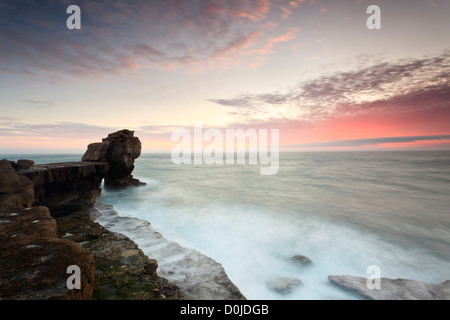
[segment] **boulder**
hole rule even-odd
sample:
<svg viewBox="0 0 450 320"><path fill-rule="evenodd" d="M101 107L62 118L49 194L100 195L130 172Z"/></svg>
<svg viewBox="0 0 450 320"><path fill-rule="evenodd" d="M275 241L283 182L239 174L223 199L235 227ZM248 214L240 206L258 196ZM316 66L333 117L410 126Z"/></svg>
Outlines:
<svg viewBox="0 0 450 320"><path fill-rule="evenodd" d="M51 237L55 238L58 237L57 226L55 219L52 218L47 207L42 206L38 206L30 208L24 208L16 207L4 204L0 204L0 240L17 239L25 237Z"/></svg>
<svg viewBox="0 0 450 320"><path fill-rule="evenodd" d="M110 146L110 142L108 141L103 141L105 142L100 142L89 144L86 153L85 153L82 158L82 162L83 161L106 162L106 155Z"/></svg>
<svg viewBox="0 0 450 320"><path fill-rule="evenodd" d="M0 160L0 202L7 203L12 205L29 207L35 202L33 184L27 177L18 174L14 168L16 164L4 159L5 160Z"/></svg>
<svg viewBox="0 0 450 320"><path fill-rule="evenodd" d="M404 279L398 279L380 278L380 288L369 289L367 285L367 278L345 275L340 276L329 276L328 278L330 282L342 288L358 294L368 299L379 300L450 300L450 279L441 283L436 284Z"/></svg>
<svg viewBox="0 0 450 320"><path fill-rule="evenodd" d="M0 284L0 299L13 300L19 299L34 300L65 299L91 299L93 291L95 267L93 255L78 244L58 237L56 221L50 215L48 208L40 206L30 208L16 207L1 203L0 208ZM81 289L71 289L67 288L67 279L71 276L67 272L67 267L75 265L80 268Z"/></svg>
<svg viewBox="0 0 450 320"><path fill-rule="evenodd" d="M134 162L141 154L141 149L142 147L139 138L134 137L134 131L130 131L125 129L111 134L100 143L93 143L88 146L86 153L82 156L82 161L103 162L107 162L109 165L109 171L105 178L105 187L118 188L143 185L145 184L143 183L133 177L131 173L134 169Z"/></svg>
<svg viewBox="0 0 450 320"><path fill-rule="evenodd" d="M295 255L289 258L288 259L288 260L298 265L303 266L310 265L312 262L309 258L303 255Z"/></svg>
<svg viewBox="0 0 450 320"><path fill-rule="evenodd" d="M302 282L298 279L294 278L282 277L278 277L272 279L266 283L269 289L280 294L285 295L290 293L296 288L302 284Z"/></svg>
<svg viewBox="0 0 450 320"><path fill-rule="evenodd" d="M17 161L17 169L28 169L33 165L36 163L32 160L22 159Z"/></svg>
<svg viewBox="0 0 450 320"><path fill-rule="evenodd" d="M93 291L95 266L92 254L76 243L63 239L39 237L22 237L17 240L13 239L2 244L0 252L0 280L2 284L0 292L0 299L24 299L28 300L75 299L86 300L91 299ZM80 268L81 288L72 290L67 287L67 280L69 276L66 269L73 264Z"/></svg>

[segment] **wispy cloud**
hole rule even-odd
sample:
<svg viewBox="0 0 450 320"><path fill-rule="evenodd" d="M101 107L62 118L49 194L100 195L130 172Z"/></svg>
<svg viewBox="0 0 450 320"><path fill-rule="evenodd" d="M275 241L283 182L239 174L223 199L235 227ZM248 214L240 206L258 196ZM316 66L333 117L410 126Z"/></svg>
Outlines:
<svg viewBox="0 0 450 320"><path fill-rule="evenodd" d="M304 121L315 121L374 112L395 113L406 113L418 110L441 108L443 111L450 112L450 52L446 51L438 56L419 59L406 59L395 62L386 62L380 63L354 71L340 72L296 84L289 87L282 91L269 92L260 94L244 93L235 97L209 99L214 103L233 108L233 113L241 117L242 122L269 119L280 119Z"/></svg>
<svg viewBox="0 0 450 320"><path fill-rule="evenodd" d="M69 31L65 26L65 10L68 4L66 0L46 1L31 5L27 0L7 0L0 3L2 38L2 49L0 53L0 73L27 73L34 76L43 74L56 81L69 78L102 77L121 74L134 74L151 68L166 69L182 69L188 71L200 71L206 68L227 68L232 66L247 67L254 63L257 56L269 55L278 43L289 41L295 38L297 30L280 27L275 30L279 36L274 36L267 27L276 25L284 17L281 7L288 6L295 10L287 1L250 0L240 1L226 0L222 1L198 0L193 1L181 0L151 1L137 0L132 2L123 0L109 1L107 5L99 0L90 1L82 0L77 3L82 9L82 29L78 31Z"/></svg>
<svg viewBox="0 0 450 320"><path fill-rule="evenodd" d="M31 124L17 121L17 119L7 118L0 118L0 136L7 137L22 137L31 138L35 137L46 138L65 138L69 139L76 138L83 138L88 137L100 139L102 137L121 128L106 127L93 125L82 123L65 122L51 123Z"/></svg>
<svg viewBox="0 0 450 320"><path fill-rule="evenodd" d="M0 116L0 123L5 122L11 122L18 121L18 119L14 117L8 117Z"/></svg>
<svg viewBox="0 0 450 320"><path fill-rule="evenodd" d="M45 123L34 123L32 124L19 121L18 118L0 117L0 138L3 137L6 139L24 139L32 144L36 140L48 140L55 139L68 141L75 140L84 140L88 143L99 141L111 133L125 128L95 125L85 123L67 122ZM181 125L148 125L135 128L136 135L144 140L162 139L170 143L170 138L173 131L179 129L187 129ZM133 128L127 128L132 130Z"/></svg>
<svg viewBox="0 0 450 320"><path fill-rule="evenodd" d="M33 105L39 108L47 108L53 106L53 102L52 101L34 100L23 100L23 101Z"/></svg>

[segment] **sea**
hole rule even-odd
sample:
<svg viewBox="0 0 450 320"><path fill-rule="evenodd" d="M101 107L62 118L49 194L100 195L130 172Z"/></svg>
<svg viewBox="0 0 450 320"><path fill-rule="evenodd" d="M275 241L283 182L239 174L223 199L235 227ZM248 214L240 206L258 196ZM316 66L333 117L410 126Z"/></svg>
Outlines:
<svg viewBox="0 0 450 320"><path fill-rule="evenodd" d="M153 258L145 227L127 227L130 218L150 227L163 237L188 250L195 250L221 264L229 278L248 300L320 300L360 298L328 282L328 275L349 275L370 278L375 269L382 278L400 278L435 283L450 279L450 151L337 151L333 152L281 152L278 174L270 176L260 175L260 165L240 164L216 165L196 164L174 164L169 153L142 154L135 162L134 177L146 183L145 186L116 191L104 188L98 202L113 206L118 215L113 227L132 239L153 259L171 261L173 252L158 251L158 256ZM37 163L50 163L81 160L81 155L7 155L8 160L32 159ZM293 263L292 258L298 255L306 256L313 262L306 266ZM274 288L273 282L293 280L296 285ZM169 280L178 278L175 273L162 271ZM199 272L209 272L199 264ZM176 255L183 255L183 250L177 250Z"/></svg>

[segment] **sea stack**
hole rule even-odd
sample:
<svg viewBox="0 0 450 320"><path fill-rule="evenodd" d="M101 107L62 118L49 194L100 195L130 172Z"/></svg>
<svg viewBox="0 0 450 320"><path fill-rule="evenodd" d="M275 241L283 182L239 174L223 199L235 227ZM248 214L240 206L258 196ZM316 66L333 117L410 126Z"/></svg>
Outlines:
<svg viewBox="0 0 450 320"><path fill-rule="evenodd" d="M134 162L141 154L141 143L138 137L134 137L134 131L124 129L124 130L109 134L107 138L102 139L102 142L90 144L86 152L82 158L82 161L95 162L107 162L109 165L109 170L104 180L105 187L110 188L123 188L135 186L146 185L135 178L131 174L134 169Z"/></svg>

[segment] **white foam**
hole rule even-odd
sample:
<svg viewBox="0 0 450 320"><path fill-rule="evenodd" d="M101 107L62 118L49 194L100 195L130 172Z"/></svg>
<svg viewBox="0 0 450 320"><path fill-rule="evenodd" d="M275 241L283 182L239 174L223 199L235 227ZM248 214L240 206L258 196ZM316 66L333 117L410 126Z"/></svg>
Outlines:
<svg viewBox="0 0 450 320"><path fill-rule="evenodd" d="M97 203L95 207L101 215L95 220L111 231L121 233L136 242L146 255L158 261L158 274L178 286L186 298L195 299L221 300L228 299L236 299L236 288L228 278L222 266L212 259L193 249L185 248L175 242L165 239L160 233L153 230L150 223L146 221L128 217L120 217L112 206L100 203Z"/></svg>
<svg viewBox="0 0 450 320"><path fill-rule="evenodd" d="M381 268L383 277L408 278L419 281L435 281L434 276L439 274L439 269L444 265L425 252L414 248L407 249L399 247L371 234L365 234L354 228L345 225L310 217L302 217L288 222L281 217L257 209L231 205L226 208L207 206L200 208L183 208L151 207L150 202L146 201L129 208L124 204L120 206L119 212L137 216L141 219L146 218L158 226L158 230L177 242L169 241L151 227L149 223L135 218L115 217L110 220L115 223L118 232L126 234L140 245L149 256L161 261L161 275L181 286L187 286L193 281L211 282L209 286L214 287L214 276L203 276L212 272L207 255L222 265L230 278L248 299L354 299L358 298L328 283L328 276L345 274L366 277L370 276L365 272L370 265L376 265ZM283 294L272 290L269 284L277 278L287 278L298 279L303 283L289 293ZM297 254L307 255L313 262L312 266L300 268L287 260ZM202 256L201 260L192 256L192 252ZM186 249L187 246L196 250Z"/></svg>
<svg viewBox="0 0 450 320"><path fill-rule="evenodd" d="M382 277L403 278L426 282L440 282L450 278L450 262L447 248L450 235L448 225L448 181L441 181L422 173L437 170L443 177L448 170L447 164L433 162L427 167L415 163L424 155L382 154L331 153L327 154L284 154L283 166L278 175L269 179L254 174L251 167L239 166L175 166L162 155L141 158L136 174L141 179L149 182L148 186L116 192L103 192L100 200L114 205L120 215L150 221L153 229L186 248L193 248L221 264L230 278L248 299L355 299L328 282L328 275L349 275L368 277L366 270L371 265L379 265ZM303 282L286 295L273 291L269 284L280 278L298 279ZM294 255L305 255L314 262L310 267L299 269L287 260ZM156 241L152 249L165 256L166 246ZM154 241L146 238L145 234L136 241L143 247ZM179 256L165 257L168 264L178 262Z"/></svg>

